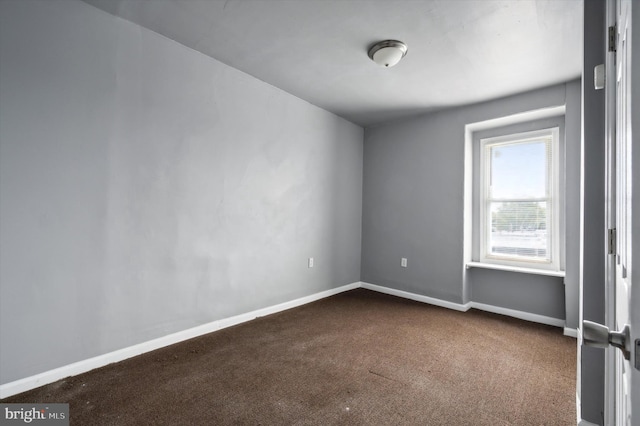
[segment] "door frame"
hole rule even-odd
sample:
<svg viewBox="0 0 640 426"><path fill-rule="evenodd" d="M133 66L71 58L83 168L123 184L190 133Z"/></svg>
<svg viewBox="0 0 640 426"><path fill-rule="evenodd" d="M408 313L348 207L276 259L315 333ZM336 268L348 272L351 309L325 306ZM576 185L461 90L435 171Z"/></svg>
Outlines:
<svg viewBox="0 0 640 426"><path fill-rule="evenodd" d="M611 330L616 330L615 309L610 309L615 303L615 286L616 274L615 255L609 254L608 239L609 230L616 229L616 111L616 57L615 52L611 52L608 47L609 41L608 28L616 26L617 16L617 0L607 0L606 4L605 47L605 163L605 223L604 236L606 257L605 262L605 325ZM616 387L616 349L610 346L605 351L604 425L615 425L617 407L615 397Z"/></svg>

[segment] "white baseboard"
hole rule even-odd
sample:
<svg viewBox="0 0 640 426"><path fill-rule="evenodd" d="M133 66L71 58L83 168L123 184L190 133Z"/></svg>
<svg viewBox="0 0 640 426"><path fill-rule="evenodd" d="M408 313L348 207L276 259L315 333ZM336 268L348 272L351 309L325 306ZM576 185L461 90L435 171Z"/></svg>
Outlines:
<svg viewBox="0 0 640 426"><path fill-rule="evenodd" d="M578 423L578 426L599 426L599 425L589 422L585 420L581 419Z"/></svg>
<svg viewBox="0 0 640 426"><path fill-rule="evenodd" d="M563 333L565 336L572 337L577 339L578 335L578 330L573 328L568 327L564 327L564 329Z"/></svg>
<svg viewBox="0 0 640 426"><path fill-rule="evenodd" d="M508 316L528 321L549 325L563 328L565 324L565 320L531 313L517 310L490 305L476 302L470 302L471 309L473 308L485 311Z"/></svg>
<svg viewBox="0 0 640 426"><path fill-rule="evenodd" d="M469 308L469 303L465 304L461 304L430 297L404 291L381 286L364 282L361 282L363 288L390 295L434 305L443 307L459 311L466 312Z"/></svg>
<svg viewBox="0 0 640 426"><path fill-rule="evenodd" d="M347 285L314 294L287 302L231 317L218 320L179 332L64 366L19 380L0 385L0 399L4 398L42 386L70 376L77 375L113 363L215 331L246 322L257 318L286 310L319 300L340 293L358 288L362 288L386 294L463 312L473 308L539 323L560 327L564 327L564 320L549 317L475 302L470 302L462 304L364 282L356 282ZM577 332L572 329L564 328L566 336Z"/></svg>
<svg viewBox="0 0 640 426"><path fill-rule="evenodd" d="M177 343L212 332L268 315L303 305L343 292L361 287L360 281L351 284L317 293L291 301L260 309L254 311L215 321L165 336L64 366L12 382L0 385L0 399L4 398L36 388L70 376L76 375L148 352Z"/></svg>
<svg viewBox="0 0 640 426"><path fill-rule="evenodd" d="M361 287L363 288L383 293L425 303L465 312L472 308L534 322L559 327L564 328L565 320L531 313L477 302L468 302L464 304L457 303L421 295L363 282ZM565 333L569 333L571 329L565 329Z"/></svg>

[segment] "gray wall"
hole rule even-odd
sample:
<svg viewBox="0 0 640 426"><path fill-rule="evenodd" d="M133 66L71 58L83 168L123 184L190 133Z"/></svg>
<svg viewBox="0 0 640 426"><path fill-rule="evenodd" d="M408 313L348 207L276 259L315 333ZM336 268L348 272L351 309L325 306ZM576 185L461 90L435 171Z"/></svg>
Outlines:
<svg viewBox="0 0 640 426"><path fill-rule="evenodd" d="M156 34L76 1L0 1L0 336L0 380L1 384L212 321L359 281L360 271L363 129L240 72ZM315 269L306 268L309 256L315 257Z"/></svg>
<svg viewBox="0 0 640 426"><path fill-rule="evenodd" d="M582 242L583 254L582 261L581 318L605 324L605 197L605 129L604 125L605 109L605 90L595 91L593 84L593 67L605 62L605 2L601 0L585 0L584 5L583 125L583 161L582 176L584 191L582 209L583 225ZM604 398L604 350L582 346L579 354L581 373L579 371L582 418L594 424L603 424Z"/></svg>
<svg viewBox="0 0 640 426"><path fill-rule="evenodd" d="M362 281L459 303L467 303L463 281L464 249L463 226L465 138L464 129L467 124L553 106L567 105L566 142L567 161L579 162L579 135L580 81L575 81L489 102L451 109L367 129L365 133L363 211ZM567 244L566 265L566 286L559 278L536 275L530 276L501 271L472 269L466 272L471 300L498 306L558 318L567 318L567 324L577 325L578 263L579 218L578 214L579 168L569 166L566 170L566 238L572 242ZM408 257L408 268L400 268L400 257ZM565 293L574 300L565 304Z"/></svg>

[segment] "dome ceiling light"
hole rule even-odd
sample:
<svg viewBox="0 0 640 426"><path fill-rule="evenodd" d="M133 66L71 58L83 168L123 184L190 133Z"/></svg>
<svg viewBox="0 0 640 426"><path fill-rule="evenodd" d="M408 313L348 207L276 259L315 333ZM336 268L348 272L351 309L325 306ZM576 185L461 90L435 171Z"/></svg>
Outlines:
<svg viewBox="0 0 640 426"><path fill-rule="evenodd" d="M379 65L385 67L391 67L397 64L406 54L408 49L406 44L397 40L384 40L373 45L368 52L368 56Z"/></svg>

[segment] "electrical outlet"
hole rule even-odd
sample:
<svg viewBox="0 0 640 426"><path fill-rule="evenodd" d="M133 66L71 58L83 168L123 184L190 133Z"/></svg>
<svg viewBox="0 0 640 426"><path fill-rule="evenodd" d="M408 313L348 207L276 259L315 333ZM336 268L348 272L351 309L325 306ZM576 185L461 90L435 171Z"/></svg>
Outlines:
<svg viewBox="0 0 640 426"><path fill-rule="evenodd" d="M407 258L401 258L401 267L402 267L406 268L407 266Z"/></svg>
<svg viewBox="0 0 640 426"><path fill-rule="evenodd" d="M309 258L308 259L308 268L313 268L314 266L314 259L315 258L311 257Z"/></svg>

